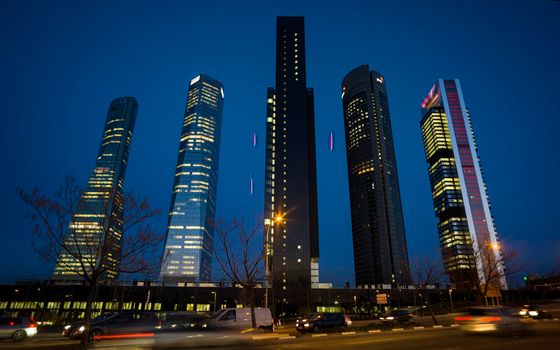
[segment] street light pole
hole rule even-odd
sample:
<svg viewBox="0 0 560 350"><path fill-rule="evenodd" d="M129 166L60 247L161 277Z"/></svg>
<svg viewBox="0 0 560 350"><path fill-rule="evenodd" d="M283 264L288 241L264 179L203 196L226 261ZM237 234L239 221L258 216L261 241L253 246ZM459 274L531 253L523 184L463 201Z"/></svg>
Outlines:
<svg viewBox="0 0 560 350"><path fill-rule="evenodd" d="M451 312L452 313L454 313L453 303L452 296L452 289L447 290L449 291L450 302Z"/></svg>
<svg viewBox="0 0 560 350"><path fill-rule="evenodd" d="M418 295L420 296L421 302L420 310L421 312L421 316L423 316L423 309L424 305L423 296L420 292Z"/></svg>
<svg viewBox="0 0 560 350"><path fill-rule="evenodd" d="M268 302L269 296L269 281L271 277L270 272L269 254L270 248L270 233L274 223L279 223L283 220L283 216L279 214L272 220L270 222L267 228L265 238L265 307L268 308L270 303ZM265 224L266 226L266 221Z"/></svg>
<svg viewBox="0 0 560 350"><path fill-rule="evenodd" d="M214 300L213 311L216 312L217 297L217 293L214 291L213 291L210 293L214 295Z"/></svg>

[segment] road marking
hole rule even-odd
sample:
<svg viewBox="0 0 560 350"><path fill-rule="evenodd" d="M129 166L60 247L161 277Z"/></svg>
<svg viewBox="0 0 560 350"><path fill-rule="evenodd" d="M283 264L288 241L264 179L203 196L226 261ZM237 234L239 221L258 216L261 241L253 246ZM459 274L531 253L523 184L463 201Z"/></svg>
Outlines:
<svg viewBox="0 0 560 350"><path fill-rule="evenodd" d="M281 337L280 336L279 340L291 339L295 339L297 337L295 336L291 336L287 335L289 336Z"/></svg>
<svg viewBox="0 0 560 350"><path fill-rule="evenodd" d="M431 327L433 328L443 328L443 325L435 325L433 326Z"/></svg>
<svg viewBox="0 0 560 350"><path fill-rule="evenodd" d="M381 333L381 330L377 329L378 330L369 330L368 333L370 334Z"/></svg>
<svg viewBox="0 0 560 350"><path fill-rule="evenodd" d="M394 328L391 330L395 332L396 331L404 331L404 328Z"/></svg>
<svg viewBox="0 0 560 350"><path fill-rule="evenodd" d="M353 331L350 332L341 332L341 335L354 335L357 333Z"/></svg>
<svg viewBox="0 0 560 350"><path fill-rule="evenodd" d="M451 327L458 327L461 325L457 324L451 324Z"/></svg>
<svg viewBox="0 0 560 350"><path fill-rule="evenodd" d="M416 330L423 329L426 327L422 326L416 326L412 328Z"/></svg>
<svg viewBox="0 0 560 350"><path fill-rule="evenodd" d="M276 339L281 337L277 334L270 334L268 335L262 335L252 336L252 339L255 340L273 339Z"/></svg>
<svg viewBox="0 0 560 350"><path fill-rule="evenodd" d="M327 336L327 333L319 333L315 334L311 334L311 337L322 337Z"/></svg>

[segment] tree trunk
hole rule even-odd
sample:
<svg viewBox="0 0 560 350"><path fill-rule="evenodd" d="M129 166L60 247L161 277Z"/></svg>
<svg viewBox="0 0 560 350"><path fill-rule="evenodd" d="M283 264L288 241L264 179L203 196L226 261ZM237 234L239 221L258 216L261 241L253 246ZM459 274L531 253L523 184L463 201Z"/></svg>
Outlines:
<svg viewBox="0 0 560 350"><path fill-rule="evenodd" d="M429 312L430 312L431 317L434 325L438 325L437 319L436 318L433 312L432 305L429 296L429 291L427 290L426 289L425 294L427 303Z"/></svg>
<svg viewBox="0 0 560 350"><path fill-rule="evenodd" d="M250 286L248 290L250 307L251 313L252 328L255 329L256 329L257 324L256 323L255 306L255 300L254 287L252 286Z"/></svg>
<svg viewBox="0 0 560 350"><path fill-rule="evenodd" d="M88 296L85 309L84 316L84 324L83 322L84 330L82 336L81 343L85 346L87 346L89 342L89 334L92 309L92 305L95 298L96 291L97 285L97 278L96 278L89 281L88 286Z"/></svg>

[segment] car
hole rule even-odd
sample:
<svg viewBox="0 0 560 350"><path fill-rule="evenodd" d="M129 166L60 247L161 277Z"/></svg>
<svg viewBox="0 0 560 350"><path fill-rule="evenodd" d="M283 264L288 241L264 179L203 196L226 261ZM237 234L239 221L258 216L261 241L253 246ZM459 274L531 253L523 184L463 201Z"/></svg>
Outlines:
<svg viewBox="0 0 560 350"><path fill-rule="evenodd" d="M201 328L202 324L208 319L208 315L203 315L192 312L183 312L179 311L177 312L169 312L165 314L165 318L163 322L162 329L169 331L170 330L181 330L196 329Z"/></svg>
<svg viewBox="0 0 560 350"><path fill-rule="evenodd" d="M348 326L350 326L352 322L350 318L342 313L332 313L323 312L319 313L311 313L308 317L296 320L296 330L301 333L314 332L316 333L321 331L334 330L342 331L346 330Z"/></svg>
<svg viewBox="0 0 560 350"><path fill-rule="evenodd" d="M519 315L525 318L538 319L551 319L552 315L541 309L536 305L524 305L518 313L519 313Z"/></svg>
<svg viewBox="0 0 560 350"><path fill-rule="evenodd" d="M388 325L392 325L396 323L402 324L409 323L416 315L412 310L404 309L396 309L398 310L393 310L379 317L383 324Z"/></svg>
<svg viewBox="0 0 560 350"><path fill-rule="evenodd" d="M464 313L454 318L459 325L462 331L472 333L494 333L517 334L527 333L529 329L527 325L521 318L516 310L505 307L494 307L483 306L479 307L473 307L466 309Z"/></svg>
<svg viewBox="0 0 560 350"><path fill-rule="evenodd" d="M81 332L77 332L79 328L84 325L84 321L79 321L81 322L77 322L66 324L63 329L62 335L71 339L79 339L81 335ZM93 323L99 322L109 318L115 315L117 313L112 312L110 313L104 313L94 318L92 318L90 322Z"/></svg>
<svg viewBox="0 0 560 350"><path fill-rule="evenodd" d="M37 334L37 324L32 318L24 317L12 317L0 316L0 338L11 338L13 341L18 342L22 341Z"/></svg>
<svg viewBox="0 0 560 350"><path fill-rule="evenodd" d="M149 312L140 312L129 311L125 312L121 312L102 320L90 323L88 335L91 341L99 340L109 335L128 335L126 336L143 334L151 336L155 332L162 328L162 321L157 317L155 313ZM77 336L80 337L86 329L83 325L78 328Z"/></svg>
<svg viewBox="0 0 560 350"><path fill-rule="evenodd" d="M213 330L228 331L246 329L252 328L251 308L226 308L216 312L209 318L205 322L201 327ZM274 331L274 326L270 308L254 308L255 312L256 328L259 331Z"/></svg>

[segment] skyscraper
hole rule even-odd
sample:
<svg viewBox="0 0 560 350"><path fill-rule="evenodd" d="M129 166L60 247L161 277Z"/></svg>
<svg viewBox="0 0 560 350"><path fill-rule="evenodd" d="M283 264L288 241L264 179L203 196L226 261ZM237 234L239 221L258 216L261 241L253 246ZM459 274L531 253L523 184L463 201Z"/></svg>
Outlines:
<svg viewBox="0 0 560 350"><path fill-rule="evenodd" d="M162 280L167 283L175 283L209 281L211 278L214 224L216 206L219 156L224 93L222 83L202 73L191 80L186 104L170 207L161 275Z"/></svg>
<svg viewBox="0 0 560 350"><path fill-rule="evenodd" d="M445 269L451 281L461 288L473 288L475 283L484 283L488 264L494 264L498 267L499 285L493 287L505 289L507 285L503 272L503 264L493 217L490 212L490 206L485 184L477 152L477 148L469 114L464 101L459 80L444 80L440 79L432 87L421 105L421 126L426 158L429 165L429 174L435 213L439 220L438 229Z"/></svg>
<svg viewBox="0 0 560 350"><path fill-rule="evenodd" d="M368 65L362 65L352 70L342 81L342 96L346 141L353 241L356 285L365 287L380 284L405 283L409 281L408 257L395 154L386 87L384 77L376 71L370 71Z"/></svg>
<svg viewBox="0 0 560 350"><path fill-rule="evenodd" d="M318 283L318 260L319 256L316 169L313 90L306 87L305 39L303 17L278 17L276 39L276 87L267 89L267 115L265 193L265 226L268 242L268 267L271 274L276 303L297 305L307 301L307 292L314 283Z"/></svg>
<svg viewBox="0 0 560 350"><path fill-rule="evenodd" d="M55 268L54 278L69 279L82 278L72 270L80 270L80 261L92 266L102 264L108 266L107 272L102 278L113 279L118 277L123 229L123 185L133 131L138 107L138 103L134 97L123 97L113 100L109 106L104 130L95 168L81 196L70 224L65 244L72 252L62 252ZM104 253L100 253L100 247L104 249ZM79 255L82 259L75 259Z"/></svg>

